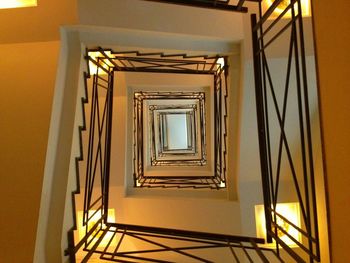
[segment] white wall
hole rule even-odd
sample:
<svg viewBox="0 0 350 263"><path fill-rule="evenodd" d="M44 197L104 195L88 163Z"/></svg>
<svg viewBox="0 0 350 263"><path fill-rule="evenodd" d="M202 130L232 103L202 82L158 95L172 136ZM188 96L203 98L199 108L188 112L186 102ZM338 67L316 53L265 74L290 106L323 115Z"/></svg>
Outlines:
<svg viewBox="0 0 350 263"><path fill-rule="evenodd" d="M238 41L243 38L242 13L215 11L208 9L198 8L137 0L79 0L79 19L81 24L99 26L124 28L173 33L178 34L187 34L195 36L207 36L224 39L232 41Z"/></svg>

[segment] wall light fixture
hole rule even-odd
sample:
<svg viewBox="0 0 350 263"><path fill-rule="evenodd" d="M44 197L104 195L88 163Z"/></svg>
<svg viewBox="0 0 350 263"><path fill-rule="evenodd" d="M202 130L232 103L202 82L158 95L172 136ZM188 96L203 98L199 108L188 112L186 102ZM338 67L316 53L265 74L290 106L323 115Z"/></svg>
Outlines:
<svg viewBox="0 0 350 263"><path fill-rule="evenodd" d="M79 241L80 240L85 236L86 232L87 229L89 230L88 231L92 228L101 217L101 210L97 211L93 210L89 210L89 216L92 216L88 223L88 228L86 229L86 226L83 226L82 221L83 223L83 211L78 211L77 216L78 222L77 226L78 230ZM111 232L107 232L107 233L101 242L100 241L99 247L103 247L107 246L108 242L112 237L113 233ZM108 209L108 222L115 222L115 210L113 209ZM113 239L110 245L116 245L112 242L116 243L116 239ZM95 237L96 241L100 236L99 232ZM90 236L93 236L97 233L94 233ZM98 231L99 227L97 227L96 232ZM92 244L96 242L91 242Z"/></svg>
<svg viewBox="0 0 350 263"><path fill-rule="evenodd" d="M276 207L276 212L284 217L290 221L291 223L300 228L301 227L300 216L300 208L299 203L278 203ZM266 239L266 231L265 220L264 205L255 205L255 211L256 227L257 237ZM299 231L280 217L276 215L276 223L284 229L290 235L299 242L301 242L302 237ZM277 233L278 237L286 244L290 247L295 247L297 246L295 242L282 231L280 229ZM275 246L275 242L267 245L268 246Z"/></svg>

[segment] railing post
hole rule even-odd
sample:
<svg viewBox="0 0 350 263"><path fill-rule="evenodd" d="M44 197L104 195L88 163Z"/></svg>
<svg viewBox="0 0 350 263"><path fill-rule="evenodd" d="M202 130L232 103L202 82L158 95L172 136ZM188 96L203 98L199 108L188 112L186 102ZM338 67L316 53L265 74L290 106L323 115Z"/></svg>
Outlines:
<svg viewBox="0 0 350 263"><path fill-rule="evenodd" d="M112 119L113 115L113 99L114 75L113 71L109 73L108 80L108 88L107 115L107 120L106 118L107 123L106 127L107 131L106 141L105 143L106 151L105 162L104 177L103 194L102 192L103 198L103 210L104 222L106 225L108 218L108 212L109 190L110 168L111 151L112 137L112 123L113 123Z"/></svg>
<svg viewBox="0 0 350 263"><path fill-rule="evenodd" d="M251 17L252 37L254 69L255 89L256 105L257 119L258 131L259 145L260 161L262 181L264 203L266 224L266 234L267 242L270 243L272 242L272 238L270 234L271 230L271 226L272 218L270 211L271 206L270 191L268 163L267 157L266 138L265 120L264 113L264 100L262 88L261 63L261 59L259 49L258 35L257 32L258 28L255 29L257 22L255 14L252 14Z"/></svg>

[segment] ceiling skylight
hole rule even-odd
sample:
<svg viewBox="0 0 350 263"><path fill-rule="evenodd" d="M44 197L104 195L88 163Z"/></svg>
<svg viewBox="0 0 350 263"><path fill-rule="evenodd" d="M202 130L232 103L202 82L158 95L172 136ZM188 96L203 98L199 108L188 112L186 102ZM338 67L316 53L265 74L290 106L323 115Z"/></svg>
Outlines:
<svg viewBox="0 0 350 263"><path fill-rule="evenodd" d="M27 7L32 7L37 6L37 0L1 0L0 3L0 9L18 8Z"/></svg>

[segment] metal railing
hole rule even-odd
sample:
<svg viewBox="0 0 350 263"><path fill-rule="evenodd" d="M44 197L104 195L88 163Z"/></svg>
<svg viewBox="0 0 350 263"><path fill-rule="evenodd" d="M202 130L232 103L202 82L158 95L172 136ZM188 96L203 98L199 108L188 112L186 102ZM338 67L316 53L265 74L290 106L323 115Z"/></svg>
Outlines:
<svg viewBox="0 0 350 263"><path fill-rule="evenodd" d="M215 177L222 181L226 181L226 135L227 61L224 67L218 66L218 57L199 56L189 57L185 54L166 55L162 53L116 52L100 48L92 51L99 52L97 56L91 57L87 56L87 60L97 66L97 72L93 76L93 88L91 102L90 129L84 200L84 223L86 227L85 236L78 243L74 242L72 230L69 234L69 248L67 249L71 262L75 262L75 256L78 251L86 252L80 262L88 262L90 258L97 255L102 260L122 262L171 262L162 254L171 252L192 260L202 262L216 262L209 259L206 254L197 254L192 251L223 248L228 250L235 262L270 262L270 259L284 262L281 256L281 247L295 262L320 261L320 255L312 145L306 61L303 31L303 24L300 0L292 0L273 21L267 20L280 5L283 0L276 0L264 14L259 2L259 21L254 14L251 18L252 28L255 84L263 190L267 235L267 242L276 241L276 248L272 249L260 246L263 240L254 238L212 234L180 230L128 225L108 222L108 195L112 108L113 104L113 71L174 73L191 74L210 74L214 76L215 96L214 100L215 120ZM267 50L289 31L290 37L287 62L286 80L282 88L282 96L278 95L271 68ZM287 163L290 172L283 172L288 175L297 201L300 206L302 220L300 227L276 208L280 200L282 179L282 165L285 169ZM143 183L148 187L199 187L215 188L219 184L203 180L195 181L191 178L154 178ZM298 126L298 140L289 138L286 130L288 102L297 105L297 122L292 123ZM194 6L227 9L228 1L188 1ZM131 249L126 249L123 245L127 239L147 243L151 247ZM276 149L274 147L271 124L273 117L276 121L279 132ZM297 163L290 145L298 141L301 162ZM287 228L294 228L302 237L299 241L288 232ZM233 9L247 12L243 6L244 0L239 0ZM291 248L281 236L286 236L295 243L297 249ZM145 179L134 169L136 180ZM183 1L156 1L169 3L184 4ZM103 99L99 99L100 89L105 93ZM290 20L281 19L290 12ZM294 98L289 94L293 88L295 94ZM98 71L103 71L105 75L99 75ZM106 242L102 249L100 245L104 241ZM289 80L295 78L294 84ZM183 242L175 245L175 241Z"/></svg>
<svg viewBox="0 0 350 263"><path fill-rule="evenodd" d="M113 100L113 71L111 67L106 67L104 64L103 67L97 67L96 72L90 74L90 71L85 73L85 96L81 101L82 104L83 124L79 129L81 153L76 159L77 186L78 190L73 195L80 193L80 186L82 182L80 180L81 171L85 169L84 184L84 198L82 222L78 222L85 227L85 237L79 242L88 245L88 238L97 228L101 228L103 224L107 222L109 183L111 142L112 132L111 134L112 122ZM75 254L77 250L74 237L74 232L77 228L77 213L75 203L73 199L73 210L74 226L68 233L68 241L69 247L65 252L69 257L71 262L75 262ZM87 147L84 147L82 131L88 130ZM86 118L86 105L90 106L89 114L89 118ZM89 79L92 79L92 85L87 84ZM98 59L92 63L99 64L99 57ZM80 166L83 159L85 167ZM102 70L104 74L99 74Z"/></svg>
<svg viewBox="0 0 350 263"><path fill-rule="evenodd" d="M189 56L185 54L165 54L160 52L150 53L141 53L137 51L119 52L97 48L88 52L93 53L93 57L89 57L89 61L97 67L99 71L109 74L109 79L104 79L96 73L94 83L96 87L103 86L110 81L112 86L112 72L116 71L131 72L162 73L168 73L202 75L209 75L213 76L214 91L214 118L215 124L213 128L214 138L214 171L212 176L196 176L196 178L189 176L174 176L168 177L160 176L144 177L144 152L143 148L144 142L144 127L142 119L143 114L142 101L139 104L137 99L134 106L134 133L134 149L133 153L134 165L134 187L160 188L201 188L219 189L226 186L227 148L227 75L228 66L226 57L216 56ZM225 61L224 65L219 63L219 58ZM90 139L90 144L94 145L93 139ZM143 99L148 99L148 96L142 96Z"/></svg>
<svg viewBox="0 0 350 263"><path fill-rule="evenodd" d="M170 262L219 262L261 262L283 262L273 249L259 247L258 245L264 243L264 239L246 237L181 230L112 223L107 223L104 228L98 230L83 251L81 258L81 262L87 262L92 258L97 258L104 261L125 262L157 262L161 263Z"/></svg>
<svg viewBox="0 0 350 263"><path fill-rule="evenodd" d="M238 262L269 262L268 258L273 258L283 262L273 249L261 247L257 244L263 244L265 240L257 238L181 230L113 223L108 221L109 168L110 164L112 112L113 104L113 72L117 67L121 70L119 58L113 61L110 56L106 57L105 50L99 49L100 55L95 57L86 56L88 63L91 62L97 65L97 70L91 76L90 87L86 87L91 97L88 101L82 100L84 104L89 102L90 110L90 116L86 121L86 127L89 127L88 144L86 156L84 202L83 218L81 223L85 226L85 234L78 242L74 241L73 231L69 231L69 247L66 252L72 262L88 262L94 258L107 261L126 262L180 262L191 260L197 262L215 262L218 254L214 252L220 249L220 255ZM216 124L222 128L216 130L216 144L222 145L216 147L217 156L216 162L225 160L226 102L226 91L222 89L226 82L225 70L217 64L218 58L200 57L212 63L186 63L182 62L179 70L179 61L172 61L173 69L167 65L166 72L176 72L180 70L184 70L183 65L190 67L186 69L187 73L201 74L199 67L206 74L206 67L215 77L215 98ZM226 164L218 164L216 174L223 181L222 175L225 171ZM155 67L163 69L163 64L154 65L147 59L147 63L153 72ZM184 184L183 187L189 186L183 183L187 178L182 181L177 178L169 178L174 183ZM143 71L149 72L147 66L134 65L134 59L131 65L136 68L140 66ZM210 186L209 180L202 182L202 187ZM146 56L136 52L137 56ZM191 182L193 188L197 183ZM160 182L165 185L170 182ZM91 75L88 71L86 78ZM101 70L105 74L98 74Z"/></svg>
<svg viewBox="0 0 350 263"><path fill-rule="evenodd" d="M286 251L298 262L308 262L320 261L320 255L314 169L314 162L312 146L312 134L310 117L309 90L303 28L302 8L300 0L292 0L285 6L281 6L282 0L277 0L263 13L261 3L258 22L256 16L251 14L256 98L262 178L267 234L269 242L276 241L278 254L280 246ZM286 81L282 84L275 80L282 75L276 76L272 69L274 61L273 55L269 55L285 35L289 35L289 45L287 49L286 69L284 75ZM282 199L281 187L288 180L288 190L293 197L300 206L301 214L301 224L297 226L289 216L278 211L278 204ZM298 250L291 248L281 236L285 236L294 243ZM301 240L290 234L287 228L293 228L301 236ZM275 14L278 8L279 13L277 17L270 21L268 19ZM294 109L288 111L288 107Z"/></svg>

